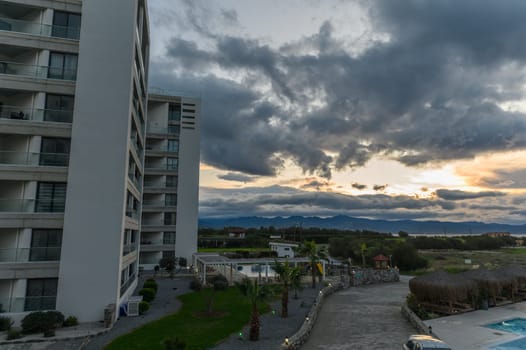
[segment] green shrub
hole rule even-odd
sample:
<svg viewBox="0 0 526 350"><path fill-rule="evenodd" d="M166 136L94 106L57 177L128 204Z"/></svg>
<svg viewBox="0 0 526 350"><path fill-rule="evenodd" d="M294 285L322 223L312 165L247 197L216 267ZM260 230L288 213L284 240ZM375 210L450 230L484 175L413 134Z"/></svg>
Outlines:
<svg viewBox="0 0 526 350"><path fill-rule="evenodd" d="M156 293L158 289L158 284L154 281L148 280L144 282L143 288L150 288L155 290Z"/></svg>
<svg viewBox="0 0 526 350"><path fill-rule="evenodd" d="M11 340L18 339L22 337L21 331L20 330L10 329L7 334L7 340Z"/></svg>
<svg viewBox="0 0 526 350"><path fill-rule="evenodd" d="M153 282L157 283L155 279L153 278L148 278L148 280L147 278L145 282Z"/></svg>
<svg viewBox="0 0 526 350"><path fill-rule="evenodd" d="M154 300L155 298L155 290L151 288L144 288L139 291L139 295L143 296L143 300L147 302L150 302Z"/></svg>
<svg viewBox="0 0 526 350"><path fill-rule="evenodd" d="M10 317L4 316L0 316L0 331L5 331L10 329L13 323L13 322Z"/></svg>
<svg viewBox="0 0 526 350"><path fill-rule="evenodd" d="M150 304L146 301L141 301L139 304L139 314L141 314L141 315L148 311L150 307Z"/></svg>
<svg viewBox="0 0 526 350"><path fill-rule="evenodd" d="M60 326L64 323L64 318L63 314L57 311L46 311L48 312L36 311L38 312L33 312L24 317L21 322L22 330L23 333L34 333L43 332L50 329L54 329Z"/></svg>
<svg viewBox="0 0 526 350"><path fill-rule="evenodd" d="M177 336L173 337L174 336L167 338L163 341L164 349L167 350L185 350L186 348L186 342L180 339Z"/></svg>
<svg viewBox="0 0 526 350"><path fill-rule="evenodd" d="M203 287L203 286L200 280L196 278L193 278L190 283L189 286L190 289L194 291L200 291Z"/></svg>
<svg viewBox="0 0 526 350"><path fill-rule="evenodd" d="M74 316L70 316L66 318L63 324L64 327L69 327L78 325L78 319Z"/></svg>

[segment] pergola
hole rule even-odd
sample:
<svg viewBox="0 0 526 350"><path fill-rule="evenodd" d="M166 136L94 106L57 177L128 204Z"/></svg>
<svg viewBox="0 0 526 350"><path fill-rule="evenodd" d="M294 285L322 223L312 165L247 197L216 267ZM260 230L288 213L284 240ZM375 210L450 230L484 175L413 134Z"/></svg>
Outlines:
<svg viewBox="0 0 526 350"><path fill-rule="evenodd" d="M216 253L195 253L192 257L194 270L201 281L206 282L207 274L213 271L217 271L224 275L231 283L244 277L257 277L261 282L263 279L267 282L275 276L269 276L269 269L277 261L283 263L287 262L295 267L300 263L306 263L310 264L310 259L305 257L285 258L257 258L231 259ZM237 267L244 265L259 266L257 276L248 276L239 272ZM322 267L322 280L325 280L326 264L326 260L320 260Z"/></svg>

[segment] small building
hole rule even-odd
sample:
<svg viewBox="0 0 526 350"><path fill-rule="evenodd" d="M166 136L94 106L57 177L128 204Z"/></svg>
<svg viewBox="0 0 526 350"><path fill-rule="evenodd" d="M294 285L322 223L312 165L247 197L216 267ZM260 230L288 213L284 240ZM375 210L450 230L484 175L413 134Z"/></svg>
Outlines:
<svg viewBox="0 0 526 350"><path fill-rule="evenodd" d="M511 233L509 232L489 232L482 234L485 236L496 238L499 237L507 237L511 236Z"/></svg>
<svg viewBox="0 0 526 350"><path fill-rule="evenodd" d="M228 234L229 238L245 238L246 236L246 230L242 228L229 228L228 230Z"/></svg>
<svg viewBox="0 0 526 350"><path fill-rule="evenodd" d="M389 266L389 258L381 254L378 255L373 258L373 260L375 265L375 269L387 269Z"/></svg>
<svg viewBox="0 0 526 350"><path fill-rule="evenodd" d="M273 251L277 252L277 256L279 257L294 258L294 248L298 248L298 244L293 243L277 242L269 242L270 249Z"/></svg>

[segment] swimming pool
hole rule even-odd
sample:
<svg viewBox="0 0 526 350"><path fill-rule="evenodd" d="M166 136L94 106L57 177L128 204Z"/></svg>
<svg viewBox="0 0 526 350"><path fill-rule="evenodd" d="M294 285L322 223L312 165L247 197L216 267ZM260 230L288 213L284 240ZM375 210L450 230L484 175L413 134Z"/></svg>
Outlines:
<svg viewBox="0 0 526 350"><path fill-rule="evenodd" d="M509 342L502 344L497 345L490 348L492 350L522 350L526 349L526 337L522 337L522 338Z"/></svg>
<svg viewBox="0 0 526 350"><path fill-rule="evenodd" d="M516 318L486 325L486 327L493 329L522 335L526 335L526 319L522 318ZM493 350L522 350L526 349L526 337L523 337L516 340L494 346L489 349Z"/></svg>
<svg viewBox="0 0 526 350"><path fill-rule="evenodd" d="M517 334L526 335L526 318L515 318L513 319L507 320L491 324L486 325L485 327Z"/></svg>

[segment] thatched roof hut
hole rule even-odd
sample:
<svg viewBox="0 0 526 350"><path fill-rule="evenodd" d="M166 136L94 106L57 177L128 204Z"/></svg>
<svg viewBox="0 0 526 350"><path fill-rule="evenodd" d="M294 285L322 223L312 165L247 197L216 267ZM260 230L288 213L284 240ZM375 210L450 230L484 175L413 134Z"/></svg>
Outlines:
<svg viewBox="0 0 526 350"><path fill-rule="evenodd" d="M513 278L508 275L502 274L495 270L490 270L483 268L472 270L462 273L462 276L466 279L474 281L477 283L479 292L482 297L491 297L495 299L498 296L502 295L503 289L509 287L513 288L515 282L514 278Z"/></svg>
<svg viewBox="0 0 526 350"><path fill-rule="evenodd" d="M526 267L520 265L512 264L513 265L508 265L500 268L496 270L497 273L502 276L506 276L515 279L519 285L523 286L526 285Z"/></svg>
<svg viewBox="0 0 526 350"><path fill-rule="evenodd" d="M444 271L437 271L432 273L416 277L409 281L409 286L411 291L420 302L429 302L435 304L445 304L450 305L453 303L461 303L472 300L471 298L476 289L476 283L472 280L466 279L457 274L450 274Z"/></svg>

